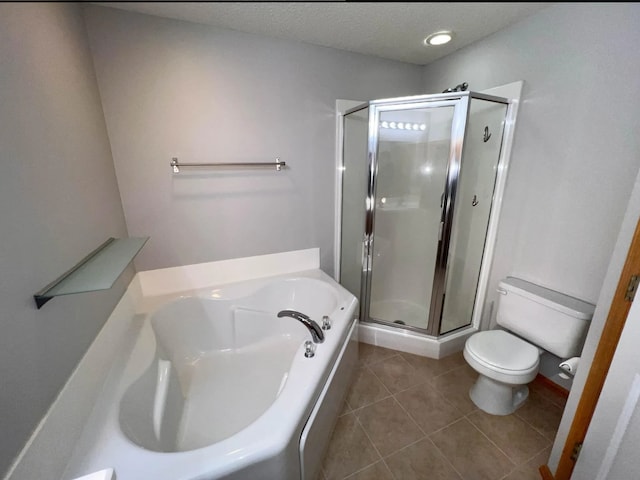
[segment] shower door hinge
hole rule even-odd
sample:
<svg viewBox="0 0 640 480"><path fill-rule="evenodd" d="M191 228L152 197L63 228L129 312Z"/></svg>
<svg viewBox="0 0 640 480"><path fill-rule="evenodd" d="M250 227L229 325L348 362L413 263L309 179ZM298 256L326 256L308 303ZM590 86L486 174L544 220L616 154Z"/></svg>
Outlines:
<svg viewBox="0 0 640 480"><path fill-rule="evenodd" d="M371 238L365 238L363 241L363 250L362 248L363 256L363 267L364 271L370 271L372 267L372 242Z"/></svg>
<svg viewBox="0 0 640 480"><path fill-rule="evenodd" d="M581 451L582 445L583 447L583 442L577 442L576 444L575 442L572 452L571 457L570 457L572 461L576 462L578 458Z"/></svg>
<svg viewBox="0 0 640 480"><path fill-rule="evenodd" d="M640 282L640 275L633 275L631 277L626 290L625 296L625 300L633 302L638 286Z"/></svg>

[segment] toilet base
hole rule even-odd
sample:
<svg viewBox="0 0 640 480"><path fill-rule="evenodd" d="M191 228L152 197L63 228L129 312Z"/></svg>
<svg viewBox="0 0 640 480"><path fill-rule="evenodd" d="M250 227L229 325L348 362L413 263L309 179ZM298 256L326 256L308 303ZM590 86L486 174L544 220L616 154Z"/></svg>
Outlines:
<svg viewBox="0 0 640 480"><path fill-rule="evenodd" d="M471 399L476 406L487 413L494 415L508 415L516 411L524 402L527 399L529 392L527 385L511 385L496 381L484 375L480 374L474 385L471 388L469 394Z"/></svg>

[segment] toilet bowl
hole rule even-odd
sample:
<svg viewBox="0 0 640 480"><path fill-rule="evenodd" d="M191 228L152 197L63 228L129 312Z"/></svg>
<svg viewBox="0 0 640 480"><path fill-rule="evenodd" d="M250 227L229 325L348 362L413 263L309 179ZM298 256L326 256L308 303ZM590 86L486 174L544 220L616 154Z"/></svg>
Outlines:
<svg viewBox="0 0 640 480"><path fill-rule="evenodd" d="M464 349L464 359L479 375L469 394L475 405L485 412L496 415L508 415L521 406L528 397L528 384L537 376L541 354L547 351L560 358L569 358L580 354L595 306L586 302L514 277L508 277L500 282L497 290L500 294L495 321L502 329L483 331L476 333L467 339Z"/></svg>
<svg viewBox="0 0 640 480"><path fill-rule="evenodd" d="M537 376L539 362L539 351L536 347L513 335L501 330L492 330L480 332L470 337L465 344L464 357L470 366L479 373L479 378L471 389L470 396L475 405L484 411L494 415L507 415L512 413L523 404L528 395L528 384Z"/></svg>

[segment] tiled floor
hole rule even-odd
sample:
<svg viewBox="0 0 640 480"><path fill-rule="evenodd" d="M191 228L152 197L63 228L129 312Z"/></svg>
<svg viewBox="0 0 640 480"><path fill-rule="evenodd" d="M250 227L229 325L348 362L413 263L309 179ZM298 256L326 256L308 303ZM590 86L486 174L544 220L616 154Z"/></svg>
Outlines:
<svg viewBox="0 0 640 480"><path fill-rule="evenodd" d="M450 480L541 480L537 467L547 461L566 399L534 381L527 403L514 414L507 416L492 416L478 410L468 397L468 391L477 375L465 362L461 353L439 360L435 360L360 343L360 364L332 437L319 480L347 479L352 480Z"/></svg>

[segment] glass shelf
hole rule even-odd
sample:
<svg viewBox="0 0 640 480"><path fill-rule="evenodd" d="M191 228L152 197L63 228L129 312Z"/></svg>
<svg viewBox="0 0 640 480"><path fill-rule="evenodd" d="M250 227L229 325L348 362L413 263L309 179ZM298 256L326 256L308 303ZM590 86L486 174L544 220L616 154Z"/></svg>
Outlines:
<svg viewBox="0 0 640 480"><path fill-rule="evenodd" d="M40 309L47 301L56 296L103 290L111 288L117 279L145 244L149 237L141 237L143 238L109 239L84 258L75 266L53 282L34 295L37 308Z"/></svg>

